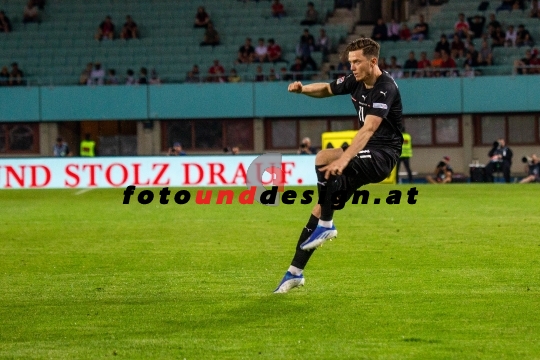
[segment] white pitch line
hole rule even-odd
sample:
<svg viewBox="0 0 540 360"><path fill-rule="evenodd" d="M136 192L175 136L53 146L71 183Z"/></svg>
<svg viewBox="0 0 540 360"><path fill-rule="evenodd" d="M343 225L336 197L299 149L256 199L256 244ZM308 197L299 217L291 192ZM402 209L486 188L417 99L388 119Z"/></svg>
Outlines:
<svg viewBox="0 0 540 360"><path fill-rule="evenodd" d="M85 188L87 189L83 189L75 193L75 195L80 195L90 191L94 189L92 188Z"/></svg>

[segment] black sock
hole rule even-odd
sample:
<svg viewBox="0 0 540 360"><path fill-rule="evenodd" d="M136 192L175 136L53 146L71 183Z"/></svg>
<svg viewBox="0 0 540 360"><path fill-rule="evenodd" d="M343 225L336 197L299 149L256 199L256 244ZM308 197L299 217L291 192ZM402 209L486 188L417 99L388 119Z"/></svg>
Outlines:
<svg viewBox="0 0 540 360"><path fill-rule="evenodd" d="M303 230L298 241L295 254L291 263L291 265L301 269L304 269L315 249L311 250L301 250L300 246L311 234L317 226L318 222L318 218L312 214L306 226Z"/></svg>
<svg viewBox="0 0 540 360"><path fill-rule="evenodd" d="M331 175L328 180L323 176L326 175L318 170L326 165L317 165L316 170L318 185L318 191L319 195L318 198L318 202L321 206L321 220L325 221L329 221L333 219L333 212L334 214L333 205L331 199L332 194L328 194L328 189L330 188L329 183L335 179Z"/></svg>

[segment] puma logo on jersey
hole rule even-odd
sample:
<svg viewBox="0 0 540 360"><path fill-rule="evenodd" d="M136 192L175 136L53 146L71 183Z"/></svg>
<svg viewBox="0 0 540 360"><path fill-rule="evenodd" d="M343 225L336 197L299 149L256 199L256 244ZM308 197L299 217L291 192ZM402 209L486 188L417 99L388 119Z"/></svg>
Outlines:
<svg viewBox="0 0 540 360"><path fill-rule="evenodd" d="M365 95L361 95L364 100L366 99L366 96Z"/></svg>
<svg viewBox="0 0 540 360"><path fill-rule="evenodd" d="M386 92L380 91L380 93L384 95L385 97L387 92L386 90Z"/></svg>

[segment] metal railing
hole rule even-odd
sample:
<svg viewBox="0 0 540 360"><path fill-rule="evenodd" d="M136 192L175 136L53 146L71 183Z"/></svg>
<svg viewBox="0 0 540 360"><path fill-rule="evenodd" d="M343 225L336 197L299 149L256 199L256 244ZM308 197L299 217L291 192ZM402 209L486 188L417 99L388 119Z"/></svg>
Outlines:
<svg viewBox="0 0 540 360"><path fill-rule="evenodd" d="M192 83L196 84L209 83L263 82L312 81L331 81L346 75L350 71L329 71L325 72L313 71L293 72L289 71L283 72L278 71L270 72L266 71L261 73L242 73L236 76L228 74L213 75L209 74L202 74L188 79L185 74L164 74L159 77L159 82L155 85L164 84L179 84ZM506 66L485 66L469 68L435 68L413 69L385 69L396 79L436 78L455 77L505 76L520 76L540 74L540 65L518 66L504 65ZM102 85L91 83L79 84L79 77L62 75L63 76L27 76L10 85L9 80L0 80L0 87L41 86L63 86L76 85L97 87L102 86L126 85L126 79L120 77L117 84L110 84L106 76ZM132 86L154 85L153 83L141 84L137 83Z"/></svg>

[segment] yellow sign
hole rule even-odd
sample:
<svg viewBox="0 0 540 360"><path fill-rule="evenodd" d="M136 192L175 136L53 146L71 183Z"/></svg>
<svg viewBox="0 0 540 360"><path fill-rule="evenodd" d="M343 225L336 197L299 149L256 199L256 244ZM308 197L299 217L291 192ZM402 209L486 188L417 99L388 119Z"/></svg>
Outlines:
<svg viewBox="0 0 540 360"><path fill-rule="evenodd" d="M352 141L358 130L349 130L345 131L331 132L326 132L322 134L322 149L340 148L341 147L350 145ZM384 180L380 184L396 184L396 170L395 166L390 175Z"/></svg>

